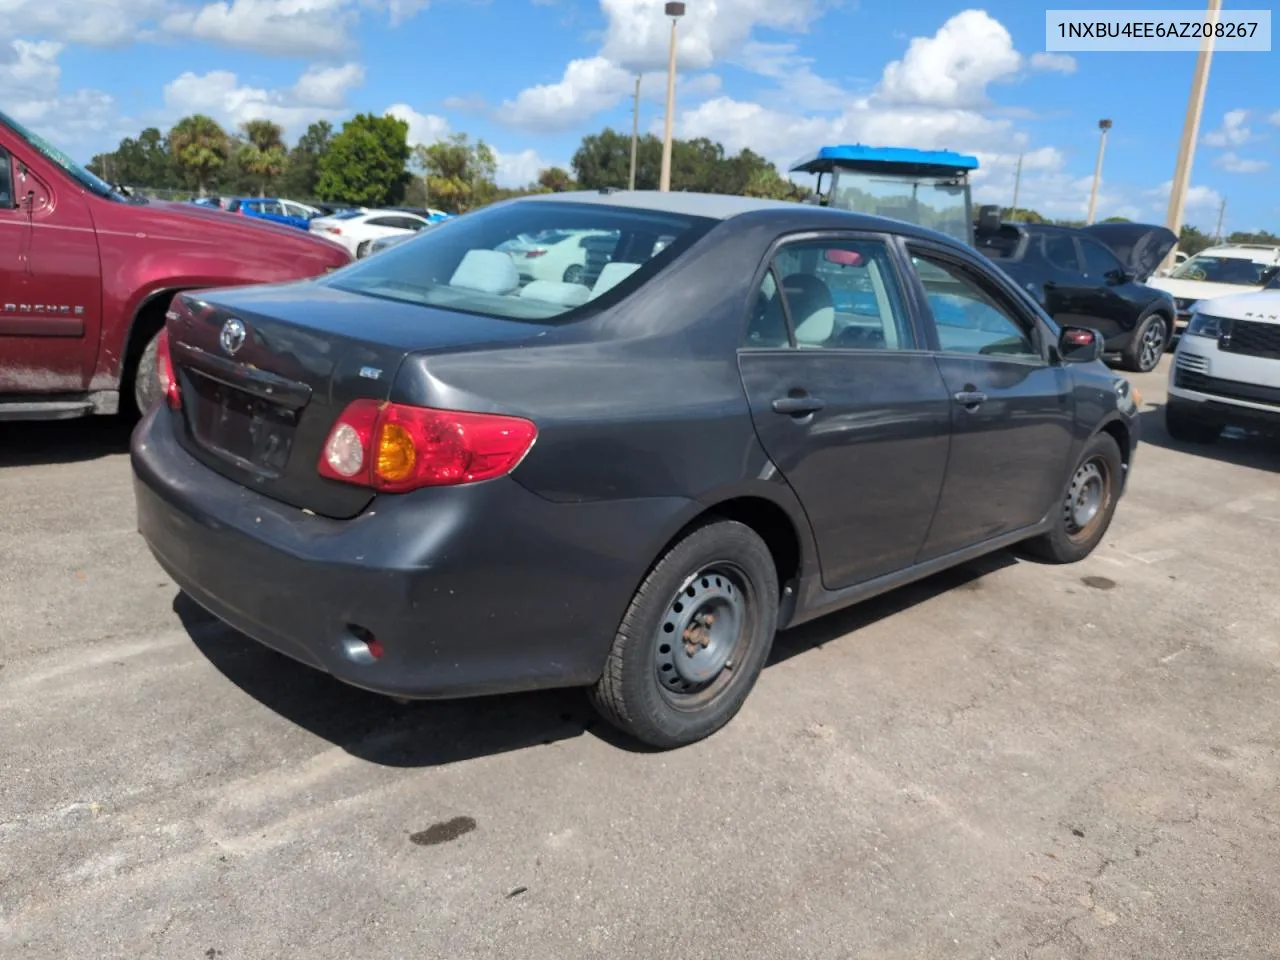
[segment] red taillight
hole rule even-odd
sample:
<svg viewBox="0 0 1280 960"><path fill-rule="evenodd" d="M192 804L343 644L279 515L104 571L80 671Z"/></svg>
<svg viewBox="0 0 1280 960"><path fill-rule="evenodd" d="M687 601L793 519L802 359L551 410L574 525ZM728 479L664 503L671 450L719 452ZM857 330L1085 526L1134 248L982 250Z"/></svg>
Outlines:
<svg viewBox="0 0 1280 960"><path fill-rule="evenodd" d="M160 388L169 407L179 409L181 405L181 399L178 385L173 370L167 328L162 328L157 338L157 375Z"/></svg>
<svg viewBox="0 0 1280 960"><path fill-rule="evenodd" d="M336 235L341 235L342 232L340 227L334 226L324 226L323 229L327 232Z"/></svg>
<svg viewBox="0 0 1280 960"><path fill-rule="evenodd" d="M532 259L540 257L544 255L548 252L546 249L533 249L525 252L525 258Z"/></svg>
<svg viewBox="0 0 1280 960"><path fill-rule="evenodd" d="M319 473L326 478L370 487L385 492L402 492L422 487L464 484L501 477L516 467L534 443L538 431L531 421L511 416L444 410L363 399L350 403L331 430L318 462Z"/></svg>

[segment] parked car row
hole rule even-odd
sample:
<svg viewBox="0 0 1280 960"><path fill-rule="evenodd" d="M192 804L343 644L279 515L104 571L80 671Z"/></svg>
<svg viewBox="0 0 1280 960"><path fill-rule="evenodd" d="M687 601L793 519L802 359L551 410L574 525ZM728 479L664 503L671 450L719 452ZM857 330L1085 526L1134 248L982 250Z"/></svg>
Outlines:
<svg viewBox="0 0 1280 960"><path fill-rule="evenodd" d="M374 241L386 238L407 238L424 229L450 219L451 215L435 210L424 210L420 212L407 208L362 209L339 211L331 215L312 219L308 225L310 231L324 236L345 247L358 259L368 255Z"/></svg>
<svg viewBox="0 0 1280 960"><path fill-rule="evenodd" d="M326 205L319 207L280 198L215 198L194 198L193 203L215 207L230 212L310 231L317 220L326 223L344 218L365 216L379 219L379 225L385 227L392 223L399 224L393 229L413 232L421 228L421 223L433 224L452 218L451 214L433 208L413 207L393 207L373 209L362 207ZM367 251L367 247L362 250L353 249L353 253L363 257ZM336 236L341 235L340 231L321 229ZM376 235L388 235L384 232Z"/></svg>

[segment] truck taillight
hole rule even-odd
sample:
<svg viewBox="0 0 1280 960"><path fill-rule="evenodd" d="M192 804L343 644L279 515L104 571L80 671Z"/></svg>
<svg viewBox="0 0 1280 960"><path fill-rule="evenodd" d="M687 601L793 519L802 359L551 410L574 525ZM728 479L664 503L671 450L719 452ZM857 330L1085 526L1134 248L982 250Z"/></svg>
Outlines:
<svg viewBox="0 0 1280 960"><path fill-rule="evenodd" d="M421 487L465 484L504 476L518 465L535 442L538 428L530 421L519 417L419 407L367 399L352 401L332 427L319 459L318 470L321 476L386 492L403 492Z"/></svg>
<svg viewBox="0 0 1280 960"><path fill-rule="evenodd" d="M179 389L173 369L167 327L161 330L157 339L157 375L160 388L169 407L178 410L182 404Z"/></svg>

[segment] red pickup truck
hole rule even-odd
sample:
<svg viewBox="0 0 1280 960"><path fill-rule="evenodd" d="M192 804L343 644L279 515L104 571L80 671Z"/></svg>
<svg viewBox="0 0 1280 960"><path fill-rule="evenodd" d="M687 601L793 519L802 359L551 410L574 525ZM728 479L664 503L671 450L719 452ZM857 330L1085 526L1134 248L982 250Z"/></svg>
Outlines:
<svg viewBox="0 0 1280 960"><path fill-rule="evenodd" d="M157 394L154 344L174 293L199 288L286 281L318 275L349 263L352 256L341 246L301 231L190 204L160 202L124 195L0 112L0 420L57 419L144 409Z"/></svg>

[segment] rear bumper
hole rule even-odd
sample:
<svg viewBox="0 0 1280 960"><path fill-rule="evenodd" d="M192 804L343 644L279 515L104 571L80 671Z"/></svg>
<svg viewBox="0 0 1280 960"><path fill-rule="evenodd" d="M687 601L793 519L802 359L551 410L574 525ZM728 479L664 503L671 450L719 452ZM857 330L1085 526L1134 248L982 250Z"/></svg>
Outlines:
<svg viewBox="0 0 1280 960"><path fill-rule="evenodd" d="M512 479L377 498L367 512L347 522L318 517L261 495L219 475L192 458L174 439L169 411L161 405L147 414L134 433L132 452L138 528L160 565L192 599L235 629L287 655L349 683L381 693L414 698L452 697L592 683L597 679L621 617L654 554L690 509L688 500L660 499L561 505L533 495ZM385 653L373 658L354 626L376 635Z"/></svg>

